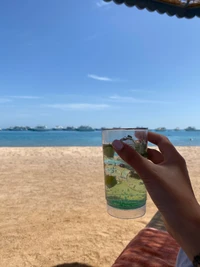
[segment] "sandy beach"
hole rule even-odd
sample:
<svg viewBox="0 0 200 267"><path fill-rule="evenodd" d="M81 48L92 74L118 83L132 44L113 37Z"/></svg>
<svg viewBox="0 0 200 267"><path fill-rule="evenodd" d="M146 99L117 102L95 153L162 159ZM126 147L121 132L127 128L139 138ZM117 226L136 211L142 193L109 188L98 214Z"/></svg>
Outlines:
<svg viewBox="0 0 200 267"><path fill-rule="evenodd" d="M109 267L127 244L151 219L157 210L155 206L149 197L147 203L147 212L144 217L133 220L122 220L113 218L107 214L104 194L102 152L100 147L91 148L87 147L41 148L0 148L0 156L1 160L0 167L0 262L2 267L54 267L58 265L77 262L84 263L93 267ZM186 159L194 190L199 202L200 200L200 147L178 147L180 152Z"/></svg>

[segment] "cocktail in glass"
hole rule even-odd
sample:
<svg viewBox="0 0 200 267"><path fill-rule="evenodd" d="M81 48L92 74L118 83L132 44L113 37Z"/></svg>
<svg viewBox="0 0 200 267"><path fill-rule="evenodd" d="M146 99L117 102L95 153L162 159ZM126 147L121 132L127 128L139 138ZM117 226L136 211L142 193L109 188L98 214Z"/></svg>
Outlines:
<svg viewBox="0 0 200 267"><path fill-rule="evenodd" d="M104 164L105 192L107 203L107 209L109 214L115 217L122 218L136 218L144 215L146 211L146 189L144 184L142 180L137 173L131 166L121 159L118 155L114 150L112 146L112 142L116 139L120 140L125 143L129 145L144 157L148 156L147 155L147 140L148 128L128 128L124 129L120 128L119 129L113 128L115 129L104 129L102 132L103 160Z"/></svg>

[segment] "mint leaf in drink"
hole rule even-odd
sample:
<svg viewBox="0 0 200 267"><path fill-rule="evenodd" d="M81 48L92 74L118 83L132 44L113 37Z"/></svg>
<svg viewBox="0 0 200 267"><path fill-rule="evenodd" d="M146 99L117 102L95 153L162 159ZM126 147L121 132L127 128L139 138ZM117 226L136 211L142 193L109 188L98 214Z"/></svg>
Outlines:
<svg viewBox="0 0 200 267"><path fill-rule="evenodd" d="M104 144L103 147L103 152L104 156L111 157L115 156L114 155L114 150L111 144Z"/></svg>

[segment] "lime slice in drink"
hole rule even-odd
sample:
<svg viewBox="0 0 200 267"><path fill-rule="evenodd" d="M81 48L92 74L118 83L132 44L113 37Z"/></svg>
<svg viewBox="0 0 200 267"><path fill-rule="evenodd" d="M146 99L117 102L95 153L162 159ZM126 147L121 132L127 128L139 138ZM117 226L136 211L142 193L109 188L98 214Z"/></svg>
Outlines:
<svg viewBox="0 0 200 267"><path fill-rule="evenodd" d="M104 143L103 148L103 154L108 157L113 157L114 155L114 150L111 144L107 144L105 145Z"/></svg>
<svg viewBox="0 0 200 267"><path fill-rule="evenodd" d="M110 188L114 187L117 183L116 177L115 176L111 176L107 175L105 177L105 183L108 188Z"/></svg>

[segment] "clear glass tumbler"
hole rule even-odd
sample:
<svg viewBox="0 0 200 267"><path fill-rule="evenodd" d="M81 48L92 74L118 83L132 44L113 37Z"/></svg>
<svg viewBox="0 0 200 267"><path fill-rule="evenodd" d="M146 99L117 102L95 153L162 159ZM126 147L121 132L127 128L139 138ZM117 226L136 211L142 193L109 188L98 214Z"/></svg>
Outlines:
<svg viewBox="0 0 200 267"><path fill-rule="evenodd" d="M142 180L137 173L131 166L121 159L118 155L114 150L112 146L112 142L116 139L120 140L125 143L129 145L139 153L146 158L147 152L147 140L148 128L114 128L112 129L106 129L102 130L102 136L103 156L104 168L105 188L105 192L107 203L107 210L109 214L115 217L126 219L131 218L136 218L144 215L146 211L146 189L144 184Z"/></svg>

